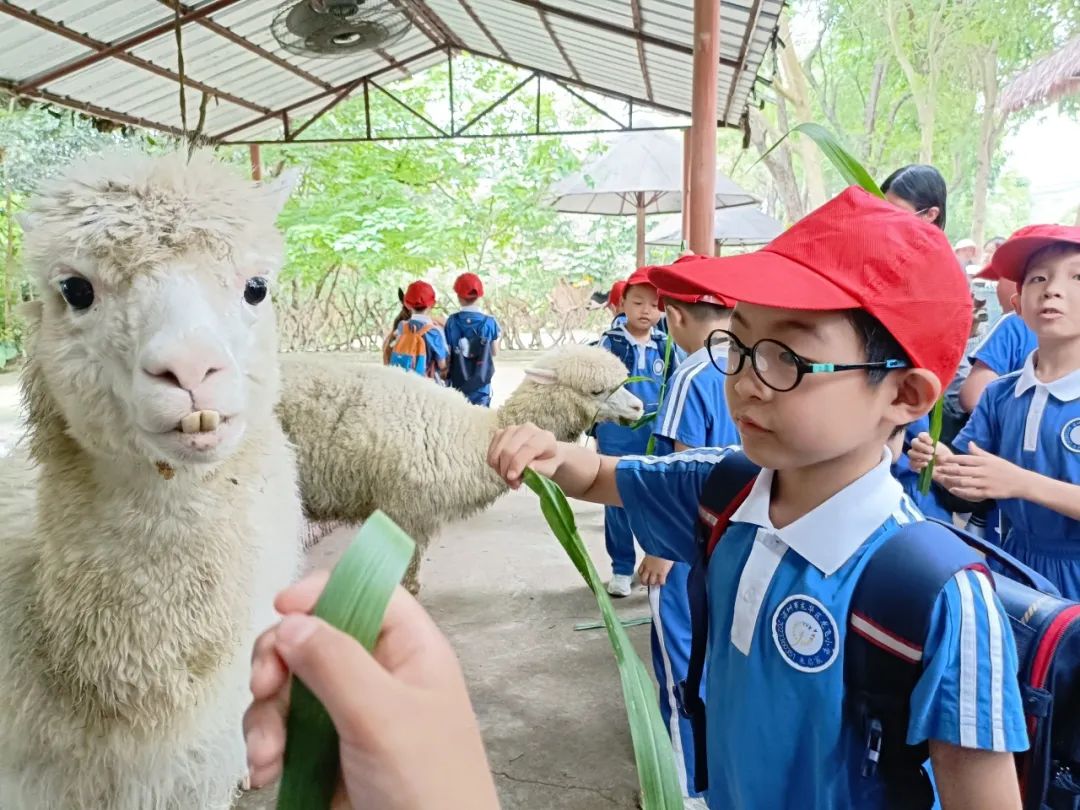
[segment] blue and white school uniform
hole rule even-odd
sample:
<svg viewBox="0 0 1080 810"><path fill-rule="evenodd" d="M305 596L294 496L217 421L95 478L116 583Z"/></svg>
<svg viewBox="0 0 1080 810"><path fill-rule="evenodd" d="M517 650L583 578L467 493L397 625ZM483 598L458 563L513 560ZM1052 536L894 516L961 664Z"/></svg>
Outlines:
<svg viewBox="0 0 1080 810"><path fill-rule="evenodd" d="M646 342L638 343L622 325L607 331L599 345L621 358L630 377L646 377L646 380L626 384L626 389L642 401L645 413L656 413L665 377L665 337L655 328ZM636 557L633 536L622 509L608 506L605 510L605 539L614 575L633 575ZM636 429L612 423L603 423L596 426L595 433L599 450L603 455L618 456L645 453L652 431L652 423L646 424ZM671 363L674 367L677 357L673 346Z"/></svg>
<svg viewBox="0 0 1080 810"><path fill-rule="evenodd" d="M875 810L884 807L884 786L877 778L860 775L866 740L845 711L844 662L849 608L856 583L871 555L897 527L920 518L889 471L891 458L887 451L877 467L789 526L775 529L769 516L773 472L763 470L714 551L708 570L710 637L706 691L709 777L708 806L725 810ZM966 569L949 581L938 598L923 651L924 672L912 695L908 743L932 739L964 747L1000 751L1025 750L1027 738L1018 686L1015 645L1003 610L984 573ZM649 554L691 562L697 557L695 523L700 495L708 475L728 450L691 450L665 457L632 457L619 461L615 477L634 532Z"/></svg>
<svg viewBox="0 0 1080 810"><path fill-rule="evenodd" d="M660 690L661 715L671 737L681 784L686 796L698 795L693 789L695 770L692 728L690 721L680 715L677 707L675 687L687 677L692 637L692 630L687 588L690 565L676 560L669 573L665 585L649 587L649 594L653 620L651 637L654 671ZM711 363L707 348L703 348L685 358L671 378L655 424L656 452L662 454L673 452L675 440L689 447L720 447L740 444L738 432L728 412L724 390L724 375Z"/></svg>
<svg viewBox="0 0 1080 810"><path fill-rule="evenodd" d="M919 491L919 474L911 469L907 452L912 441L922 432L930 432L930 416L925 416L906 426L903 451L892 463L891 472L900 483L905 493L924 516L940 519L952 523L952 513L939 501L934 488L924 495Z"/></svg>
<svg viewBox="0 0 1080 810"><path fill-rule="evenodd" d="M969 440L981 448L1026 469L1074 484L1080 484L1080 369L1051 383L1040 382L1035 375L1034 363L1035 355L1031 353L1020 371L1000 378L988 386L967 425L954 442L955 451L967 454ZM998 501L1003 527L1003 548L1051 580L1068 599L1080 600L1080 522L1033 503L1016 498Z"/></svg>
<svg viewBox="0 0 1080 810"><path fill-rule="evenodd" d="M1002 316L976 347L970 358L971 362L980 361L1000 376L1020 370L1026 359L1037 347L1037 338L1017 314L1013 312Z"/></svg>
<svg viewBox="0 0 1080 810"><path fill-rule="evenodd" d="M494 317L483 312L479 305L465 305L457 312L450 315L446 320L445 335L448 346L457 345L471 337L483 338L493 345L501 335L499 325ZM490 405L491 395L491 387L489 383L466 395L471 403L486 407Z"/></svg>

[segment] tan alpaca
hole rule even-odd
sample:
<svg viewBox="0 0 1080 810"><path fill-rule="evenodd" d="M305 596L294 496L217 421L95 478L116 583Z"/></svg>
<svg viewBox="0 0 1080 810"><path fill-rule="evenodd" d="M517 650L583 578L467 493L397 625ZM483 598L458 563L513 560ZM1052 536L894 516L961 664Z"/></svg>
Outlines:
<svg viewBox="0 0 1080 810"><path fill-rule="evenodd" d="M125 157L93 161L46 187L30 206L24 255L41 293L24 390L31 424L27 451L0 464L0 809L8 810L209 810L229 807L246 769L240 721L246 703L250 648L255 634L273 621L271 599L297 572L300 513L293 454L273 413L279 390L274 314L269 299L257 303L261 281L274 279L282 260L282 240L272 224L286 195L284 187L254 187L209 159Z"/></svg>
<svg viewBox="0 0 1080 810"><path fill-rule="evenodd" d="M469 517L488 507L508 489L486 462L486 452L498 427L531 422L556 434L563 441L573 441L595 421L633 421L642 415L642 402L622 387L628 374L620 359L598 347L570 345L548 351L526 372L526 379L498 411L469 404L461 394L399 369L370 366L344 372L331 361L290 356L283 367L285 386L278 411L285 429L297 448L304 508L311 520L361 522L377 509L385 511L419 543L404 584L415 593L419 588L419 567L426 544L448 523Z"/></svg>

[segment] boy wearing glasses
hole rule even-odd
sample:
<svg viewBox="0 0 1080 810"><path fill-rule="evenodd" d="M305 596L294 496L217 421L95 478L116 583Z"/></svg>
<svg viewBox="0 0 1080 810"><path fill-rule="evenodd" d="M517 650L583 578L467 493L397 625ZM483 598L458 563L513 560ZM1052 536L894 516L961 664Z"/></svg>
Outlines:
<svg viewBox="0 0 1080 810"><path fill-rule="evenodd" d="M678 293L694 282L737 301L726 346L727 402L748 457L763 468L720 539L707 569L710 622L707 689L708 806L719 809L860 810L911 805L913 786L863 768L868 749L861 725L845 699L844 644L853 589L871 556L899 526L922 518L889 473L888 438L928 412L957 368L971 324L971 297L965 280L941 231L858 189L848 189L756 253L714 260L692 274L675 265L655 274L661 289ZM986 574L964 569L946 584L937 599L921 652L924 671L910 699L909 744L928 741L942 809L1019 810L1020 796L1011 753L1027 748L1013 637ZM700 496L708 476L730 450L696 450L659 458L606 458L525 425L499 431L489 451L489 462L513 488L520 485L525 466L554 478L568 494L591 501L624 505L639 541L649 552L694 563L700 553L695 532Z"/></svg>

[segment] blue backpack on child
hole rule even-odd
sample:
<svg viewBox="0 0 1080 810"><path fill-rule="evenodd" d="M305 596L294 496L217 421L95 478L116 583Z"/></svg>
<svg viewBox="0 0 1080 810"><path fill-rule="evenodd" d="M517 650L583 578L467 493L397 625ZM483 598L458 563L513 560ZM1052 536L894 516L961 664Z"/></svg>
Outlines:
<svg viewBox="0 0 1080 810"><path fill-rule="evenodd" d="M450 316L447 325L447 332L451 327L451 321L457 321L456 327L461 329L463 336L449 345L450 358L449 369L449 381L451 386L467 395L471 394L491 383L494 371L492 341L482 334L489 317L481 313L461 312Z"/></svg>
<svg viewBox="0 0 1080 810"><path fill-rule="evenodd" d="M1049 581L988 542L933 519L902 526L876 551L861 576L852 599L845 650L845 679L849 720L862 729L867 743L861 771L866 778L880 775L895 810L926 810L934 805L934 790L923 767L929 756L927 745L909 746L906 742L912 691L922 672L921 652L938 594L955 573L968 568L986 569L987 557L1010 576L992 575L998 597L1010 619L1018 655L1020 692L1028 722L1029 751L1015 756L1025 810L1080 810L1080 604L1064 600ZM700 697L708 640L707 561L737 508L746 498L760 469L739 452L724 458L708 478L701 497L697 535L701 556L689 575L688 586L693 637L687 680L679 686L679 710L692 721L694 732L697 791L708 786L704 700Z"/></svg>

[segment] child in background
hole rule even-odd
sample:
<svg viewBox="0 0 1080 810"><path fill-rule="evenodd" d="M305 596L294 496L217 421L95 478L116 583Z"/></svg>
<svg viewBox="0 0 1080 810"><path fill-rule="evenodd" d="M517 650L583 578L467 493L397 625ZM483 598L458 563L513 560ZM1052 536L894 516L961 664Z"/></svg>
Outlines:
<svg viewBox="0 0 1080 810"><path fill-rule="evenodd" d="M500 329L494 317L483 312L478 303L484 292L482 281L474 273L464 273L455 280L454 291L458 298L461 309L446 320L445 334L450 354L450 366L449 381L451 386L463 392L471 403L489 408L491 399L491 377L494 373L493 359L497 351L497 342L500 336Z"/></svg>
<svg viewBox="0 0 1080 810"><path fill-rule="evenodd" d="M654 426L655 452L662 455L698 447L717 447L739 444L739 435L725 405L724 375L717 366L726 367L726 344L716 343L710 356L709 338L717 329L728 329L732 305L707 287L701 286L679 293L659 292L673 341L687 356L672 375ZM693 727L688 719L680 715L675 687L687 678L692 632L687 587L690 565L646 554L639 570L640 581L648 587L652 617L651 643L654 671L660 690L660 710L676 753L676 766L688 808L705 807L700 793L694 789L695 773ZM704 258L691 255L679 259L676 264L687 266Z"/></svg>
<svg viewBox="0 0 1080 810"><path fill-rule="evenodd" d="M642 377L646 380L626 384L627 389L641 400L646 414L657 412L661 390L676 361L675 352L672 352L671 368L665 368L665 337L655 328L661 316L656 288L649 283L647 268L640 268L627 280L621 307L626 321L605 333L599 344L623 361L631 377ZM634 538L624 511L616 506L605 509L605 539L613 573L608 585L608 592L615 597L630 596L636 557ZM652 423L635 428L609 423L596 425L595 434L598 447L607 455L618 456L645 453L652 431Z"/></svg>
<svg viewBox="0 0 1080 810"><path fill-rule="evenodd" d="M1019 283L1017 314L1037 338L1037 350L1028 356L1022 369L989 383L968 423L953 444L955 453L939 443L934 478L958 497L974 502L996 499L1002 515L1002 548L1051 580L1067 599L1080 600L1080 227L1033 225L1020 230L995 252L992 264L1001 277ZM923 469L934 451L928 434L921 434L911 448L912 469Z"/></svg>
<svg viewBox="0 0 1080 810"><path fill-rule="evenodd" d="M445 338L441 330L427 313L436 303L435 291L427 282L418 280L410 284L406 290L403 303L410 310L410 319L397 325L388 364L437 380L446 371L448 354Z"/></svg>
<svg viewBox="0 0 1080 810"><path fill-rule="evenodd" d="M701 510L711 476L732 450L694 450L666 457L608 458L527 425L497 431L488 460L511 487L520 487L526 466L555 480L570 497L625 507L632 528L647 552L692 563L701 559L701 545L715 543L707 571L709 614L707 717L708 806L717 810L874 810L914 805L930 787L917 773L891 772L888 749L875 770L878 749L852 706L845 680L845 647L859 631L849 621L854 589L868 561L903 524L922 519L888 470L887 440L928 412L956 371L971 324L971 299L966 281L942 232L860 189L847 189L756 253L711 260L707 278L673 266L653 278L668 293L702 283L737 301L728 338L727 401L749 459L763 468L723 532L720 512ZM965 568L948 581L937 596L921 651L922 673L909 699L906 739L912 745L927 741L942 810L1019 810L1021 802L1013 755L1028 746L1013 634L990 581L984 572Z"/></svg>

